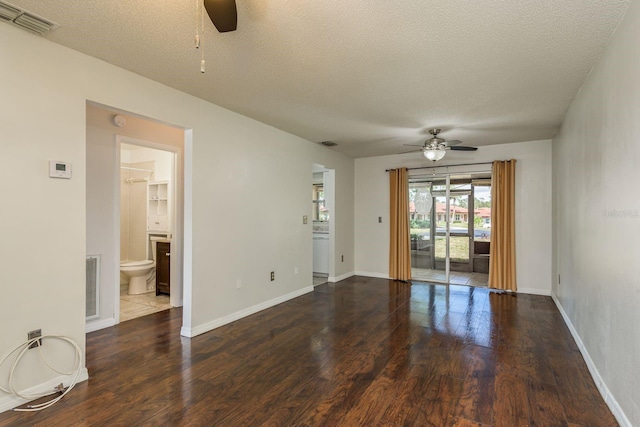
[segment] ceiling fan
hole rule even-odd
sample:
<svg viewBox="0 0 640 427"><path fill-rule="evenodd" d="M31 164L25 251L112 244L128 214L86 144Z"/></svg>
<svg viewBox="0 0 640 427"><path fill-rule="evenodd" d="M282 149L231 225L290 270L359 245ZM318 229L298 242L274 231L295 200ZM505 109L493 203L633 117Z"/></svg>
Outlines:
<svg viewBox="0 0 640 427"><path fill-rule="evenodd" d="M201 32L204 33L204 11L205 9L211 21L220 33L235 31L237 28L237 10L235 0L198 0L196 3L200 24L197 29L194 39L195 48L200 50L201 54L200 69L200 73L205 73L205 64L204 49L200 49L201 45ZM203 8L199 5L202 1Z"/></svg>
<svg viewBox="0 0 640 427"><path fill-rule="evenodd" d="M204 0L204 6L212 22L220 33L234 31L237 29L237 10L235 0Z"/></svg>
<svg viewBox="0 0 640 427"><path fill-rule="evenodd" d="M463 141L455 140L451 140L447 141L437 135L443 130L439 128L428 129L432 137L426 140L423 145L411 144L403 144L407 146L417 146L422 148L415 151L421 151L427 159L436 162L442 159L445 155L447 150L468 151L476 151L478 147L459 146L456 144L461 144Z"/></svg>

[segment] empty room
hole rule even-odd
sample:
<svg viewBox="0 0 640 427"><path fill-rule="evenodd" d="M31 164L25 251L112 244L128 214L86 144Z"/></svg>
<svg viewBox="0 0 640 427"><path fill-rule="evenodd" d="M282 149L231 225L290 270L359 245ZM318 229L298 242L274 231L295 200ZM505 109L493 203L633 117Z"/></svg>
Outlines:
<svg viewBox="0 0 640 427"><path fill-rule="evenodd" d="M640 426L640 298L639 261L640 207L635 188L640 179L640 4L631 0L378 2L217 0L163 1L0 0L0 146L3 150L0 291L0 425L433 426Z"/></svg>

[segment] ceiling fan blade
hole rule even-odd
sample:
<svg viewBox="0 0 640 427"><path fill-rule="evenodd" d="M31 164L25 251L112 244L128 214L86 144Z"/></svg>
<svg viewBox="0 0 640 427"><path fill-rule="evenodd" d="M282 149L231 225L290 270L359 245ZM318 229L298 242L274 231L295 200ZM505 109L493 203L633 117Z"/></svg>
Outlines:
<svg viewBox="0 0 640 427"><path fill-rule="evenodd" d="M411 146L420 147L424 147L424 145L422 144L402 144L405 146Z"/></svg>
<svg viewBox="0 0 640 427"><path fill-rule="evenodd" d="M237 28L237 10L235 0L204 0L204 6L212 22L220 33L235 31Z"/></svg>
<svg viewBox="0 0 640 427"><path fill-rule="evenodd" d="M451 150L464 151L475 151L479 148L476 147L462 146L455 146L451 147L447 147Z"/></svg>
<svg viewBox="0 0 640 427"><path fill-rule="evenodd" d="M396 154L406 154L410 153L423 152L423 150L413 150L409 151L398 153Z"/></svg>
<svg viewBox="0 0 640 427"><path fill-rule="evenodd" d="M462 141L458 140L447 140L446 143L449 146L453 146L458 145L462 143Z"/></svg>

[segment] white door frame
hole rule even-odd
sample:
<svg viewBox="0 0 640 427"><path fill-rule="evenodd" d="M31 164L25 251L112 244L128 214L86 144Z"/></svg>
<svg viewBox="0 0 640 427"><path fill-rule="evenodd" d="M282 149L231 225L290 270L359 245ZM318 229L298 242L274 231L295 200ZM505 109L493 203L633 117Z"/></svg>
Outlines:
<svg viewBox="0 0 640 427"><path fill-rule="evenodd" d="M171 221L172 236L170 270L170 305L175 308L183 305L184 284L182 280L183 276L184 260L183 250L184 228L183 211L184 213L183 175L184 165L181 151L179 147L120 135L116 135L115 146L114 197L114 257L117 282L115 286L114 299L115 324L120 323L120 287L119 283L120 271L120 196L121 192L120 185L121 143L130 144L170 152L174 154L171 185L172 210Z"/></svg>

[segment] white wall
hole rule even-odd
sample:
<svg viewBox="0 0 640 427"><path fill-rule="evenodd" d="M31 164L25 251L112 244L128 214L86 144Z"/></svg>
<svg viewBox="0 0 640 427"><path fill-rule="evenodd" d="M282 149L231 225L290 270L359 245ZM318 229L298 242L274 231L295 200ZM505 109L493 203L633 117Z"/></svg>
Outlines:
<svg viewBox="0 0 640 427"><path fill-rule="evenodd" d="M555 225L554 245L555 263L554 277L561 276L560 285L555 279L553 291L566 315L600 387L622 425L640 425L640 269L640 244L640 200L637 195L640 175L640 2L632 2L623 20L610 41L598 64L594 68L570 107L560 132L553 141Z"/></svg>
<svg viewBox="0 0 640 427"><path fill-rule="evenodd" d="M194 257L193 280L216 285L203 287L199 297L194 296L193 320L195 325L205 325L205 329L219 324L210 320L209 312L226 313L231 314L283 295L292 295L302 291L310 291L312 284L312 222L302 225L303 214L312 218L309 187L312 164L317 163L336 170L335 241L335 256L345 255L345 262L335 261L335 271L337 275L353 272L353 160L317 145L306 144L300 139L274 129L264 130L240 125L233 116L225 121L235 128L231 131L213 120L209 121L210 133L220 132L205 144L195 145L193 154L194 170L207 170L194 181L194 194L207 195L194 200L194 231L193 236ZM212 229L208 234L195 232L198 223L201 229ZM196 266L195 259L199 256L207 260ZM269 274L275 270L276 280L270 283ZM237 280L241 280L242 288L236 289ZM269 134L273 136L269 141L263 139ZM299 267L299 275L294 274L295 267ZM193 326L196 333L203 329Z"/></svg>
<svg viewBox="0 0 640 427"><path fill-rule="evenodd" d="M89 100L187 129L186 164L192 166L192 174L186 177L185 229L191 233L184 248L193 271L184 271L193 286L185 304L187 334L202 332L235 313L243 313L262 304L312 290L312 223L302 225L302 216L312 214L309 198L309 172L314 162L336 170L336 254L345 254L345 263L337 263L336 274L353 271L353 159L111 65L50 42L9 25L0 25L0 58L8 58L0 68L0 80L6 82L0 102L0 118L4 166L1 173L3 201L1 231L3 238L0 275L4 308L0 312L0 353L26 338L26 332L34 328L70 336L84 348L85 311L86 195L86 104ZM47 178L49 159L70 161L73 165L73 180L56 180ZM41 384L45 379L27 363L24 384ZM52 363L67 356L59 352L49 358ZM269 271L276 271L276 281L269 282ZM236 279L242 279L242 288L236 289ZM198 70L194 70L194 78L203 78ZM294 267L299 267L299 274L294 276Z"/></svg>
<svg viewBox="0 0 640 427"><path fill-rule="evenodd" d="M549 295L551 291L551 146L550 140L485 146L474 152L450 152L438 165L473 163L497 160L517 159L516 174L516 234L517 282L519 292ZM385 170L392 168L434 166L418 153L355 159L355 190L356 194L355 212L356 274L388 278L389 230L389 177ZM477 170L480 166L469 166L458 170ZM378 216L383 217L383 223L378 223Z"/></svg>

